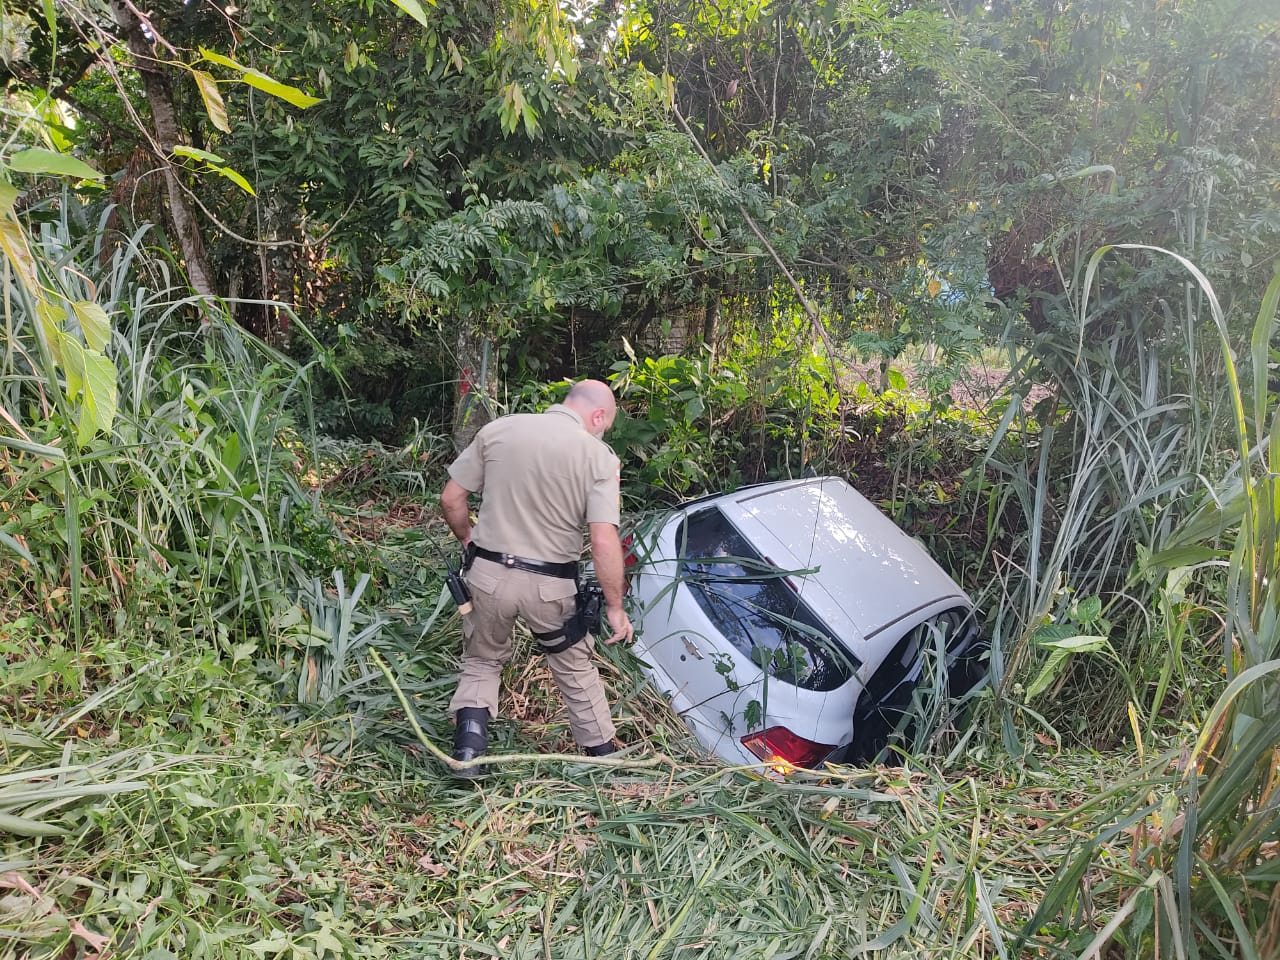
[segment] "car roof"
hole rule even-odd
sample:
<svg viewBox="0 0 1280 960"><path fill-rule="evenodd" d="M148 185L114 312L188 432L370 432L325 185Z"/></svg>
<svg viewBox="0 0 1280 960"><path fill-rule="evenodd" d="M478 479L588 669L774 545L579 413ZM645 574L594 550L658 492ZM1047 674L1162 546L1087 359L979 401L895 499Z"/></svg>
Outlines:
<svg viewBox="0 0 1280 960"><path fill-rule="evenodd" d="M752 486L710 501L772 562L783 569L820 569L799 584L806 603L839 633L843 622L851 624L864 639L909 614L944 599L955 598L959 605L972 605L961 589L916 540L906 534L869 501L840 477L824 477Z"/></svg>

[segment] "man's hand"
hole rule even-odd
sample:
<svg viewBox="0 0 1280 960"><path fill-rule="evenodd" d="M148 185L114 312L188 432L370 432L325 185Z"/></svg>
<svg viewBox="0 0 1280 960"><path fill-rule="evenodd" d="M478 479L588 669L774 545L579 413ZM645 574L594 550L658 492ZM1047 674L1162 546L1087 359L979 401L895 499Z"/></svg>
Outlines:
<svg viewBox="0 0 1280 960"><path fill-rule="evenodd" d="M633 639L634 631L622 604L624 589L624 557L616 526L611 523L591 522L589 526L594 570L604 595L606 610L605 618L613 633L604 642L611 645L621 640L629 642Z"/></svg>
<svg viewBox="0 0 1280 960"><path fill-rule="evenodd" d="M609 607L606 611L606 619L612 631L612 635L604 639L605 644L614 644L620 640L630 643L634 638L634 630L624 609L620 605L616 607Z"/></svg>

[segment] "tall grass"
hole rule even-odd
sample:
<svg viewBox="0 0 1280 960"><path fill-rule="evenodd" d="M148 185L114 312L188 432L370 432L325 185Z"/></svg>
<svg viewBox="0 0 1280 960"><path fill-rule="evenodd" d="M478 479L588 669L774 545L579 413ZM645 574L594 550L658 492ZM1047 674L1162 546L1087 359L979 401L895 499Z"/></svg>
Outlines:
<svg viewBox="0 0 1280 960"><path fill-rule="evenodd" d="M1175 373L1141 327L1086 345L1049 340L1039 345L1036 367L1026 376L1057 381L1052 396L1035 407L1040 423L1027 425L1027 413L1015 397L992 439L984 462L992 478L983 489L990 537L979 567L994 574L983 605L991 612L993 681L1008 705L1023 712L1027 721L1060 741L1064 733L1023 700L1022 689L1032 685L1028 671L1039 668L1063 636L1109 634L1135 673L1130 684L1116 684L1108 666L1089 677L1075 672L1076 685L1066 686L1065 673L1052 677L1053 717L1074 718L1080 726L1064 734L1114 738L1127 726L1128 686L1141 687L1156 658L1143 644L1153 627L1155 583L1133 576L1135 562L1157 549L1189 511L1185 497L1213 469L1220 451L1213 425L1223 422L1206 398L1192 393L1187 379ZM1021 753L1006 711L1004 728L1006 748ZM1017 444L1005 442L1015 426L1020 434Z"/></svg>
<svg viewBox="0 0 1280 960"><path fill-rule="evenodd" d="M1180 371L1167 365L1150 337L1044 346L1061 392L1036 413L1043 431L1018 434L1015 402L988 456L998 482L980 488L991 516L996 693L989 698L996 733L974 726L953 745L944 770L926 755L820 782L748 782L696 757L678 721L616 654L602 666L622 731L676 759L663 769L601 774L544 760L514 763L479 793L450 782L416 750L397 702L364 658L372 644L387 652L430 737L443 741L459 621L445 611L420 511L377 531L362 571L328 578L336 534L298 478L288 437L305 433L305 372L220 320L195 328L194 304L137 233L112 248L67 211L6 254L6 348L0 372L0 467L5 483L0 580L9 591L0 640L0 957L121 956L348 958L391 955L556 957L1013 957L1029 950L1078 956L1275 956L1277 867L1277 492L1265 368L1280 279L1267 289L1251 343L1252 380L1237 382L1230 350ZM84 395L42 338L37 303L96 303L112 321L106 345L118 392L111 424L81 438ZM566 725L541 661L524 661L510 671L494 748L557 749ZM357 460L348 476L356 525L384 490L423 492L431 441ZM1112 755L1044 751L1071 713L1088 710ZM936 681L922 693L927 742L952 721ZM1098 666L1056 652L1072 649L1115 654ZM1180 688L1194 680L1213 686L1209 704ZM68 314L64 332L92 345ZM1038 698L1026 694L1056 661ZM1222 456L1222 424L1236 440ZM16 274L30 269L39 297ZM1214 371L1232 388L1213 393Z"/></svg>
<svg viewBox="0 0 1280 960"><path fill-rule="evenodd" d="M333 529L297 476L297 449L309 435L306 371L228 322L219 305L194 299L144 229L122 238L83 220L85 208L67 194L30 224L2 211L4 343L0 364L0 572L4 614L0 621L0 958L119 955L237 956L287 918L257 890L256 870L285 870L262 847L283 842L298 822L301 757L275 744L278 704L290 701L280 669L300 670L290 617L310 618L307 637L325 634L335 610L349 622L352 604L333 600L313 577L315 561L306 548L320 541L329 559ZM221 947L238 923L233 946Z"/></svg>
<svg viewBox="0 0 1280 960"><path fill-rule="evenodd" d="M1062 382L1064 393L1074 391L1068 414L1046 420L1037 457L1013 464L990 458L1005 482L993 493L994 517L1014 503L1026 531L1014 572L1000 579L1000 613L995 619L995 670L1001 681L1000 718L1007 745L1017 750L1016 715L1049 726L1020 696L1033 668L1046 669L1067 638L1084 641L1101 630L1124 655L1116 660L1126 682L1091 683L1089 670L1061 673L1056 691L1094 727L1130 743L1138 763L1150 751L1155 764L1123 787L1106 806L1079 811L1073 826L1090 839L1066 859L1021 940L1064 941L1081 956L1099 956L1109 943L1127 955L1269 957L1277 947L1274 892L1280 866L1273 854L1280 827L1276 772L1280 767L1280 638L1277 634L1278 475L1266 371L1280 290L1280 275L1267 287L1251 335L1248 389L1237 374L1233 339L1209 281L1188 261L1165 251L1133 245L1121 248L1172 256L1193 275L1221 343L1217 379L1189 377L1180 396L1168 396L1156 381L1170 365L1153 359L1137 364L1138 380L1131 385L1117 359L1115 340L1090 347L1082 334ZM1193 740L1166 719L1175 676L1188 685L1217 686L1207 671L1221 672L1224 684L1207 715L1199 715L1193 691L1174 718L1198 724ZM1107 247L1089 261L1079 306L1082 330L1098 316L1088 312L1088 292ZM1073 432L1065 459L1054 460L1054 433L1064 425ZM1152 770L1179 770L1163 790L1149 789ZM1115 905L1109 918L1095 911L1099 899ZM1099 598L1086 617L1079 598ZM1219 656L1204 647L1217 633Z"/></svg>
<svg viewBox="0 0 1280 960"><path fill-rule="evenodd" d="M281 437L305 433L304 370L223 319L215 306L197 302L146 245L145 228L107 248L103 229L87 230L73 218L78 204L64 196L55 220L43 222L23 252L11 253L5 291L6 350L0 365L0 469L9 488L0 557L24 565L28 603L67 589L66 623L75 633L94 604L130 613L134 597L165 592L176 601L169 612L211 636L243 629L245 612L265 624L293 578L294 550L286 543L288 526L311 512L312 496L300 486ZM53 350L40 314L56 309L76 318L86 304L96 306L109 325L102 351L108 372L95 393L82 386L70 361ZM79 425L92 405L106 421L86 436ZM90 349L94 338L71 321L65 334ZM26 268L35 283L20 282L18 265Z"/></svg>

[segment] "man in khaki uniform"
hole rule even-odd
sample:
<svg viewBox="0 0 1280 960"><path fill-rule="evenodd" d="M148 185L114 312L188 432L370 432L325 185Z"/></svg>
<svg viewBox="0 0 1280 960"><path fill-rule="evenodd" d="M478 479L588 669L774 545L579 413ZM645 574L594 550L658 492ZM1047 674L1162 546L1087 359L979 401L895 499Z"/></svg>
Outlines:
<svg viewBox="0 0 1280 960"><path fill-rule="evenodd" d="M584 526L589 528L594 570L604 592L610 643L631 640L634 632L622 605L624 565L618 530L620 502L618 458L601 439L614 420L617 405L607 384L589 380L575 384L563 401L538 414L512 414L484 426L451 466L441 500L445 519L472 559L466 576L474 608L464 620L464 649L459 686L448 708L457 721L454 758L470 760L486 752L488 720L497 713L501 670L512 655L511 631L517 617L523 619L540 645L566 705L574 738L589 755L613 753L615 730L598 670L592 661L593 639L565 630L576 611L577 567L582 548ZM468 496L483 495L475 528L470 523ZM482 776L482 767L471 767L464 775Z"/></svg>

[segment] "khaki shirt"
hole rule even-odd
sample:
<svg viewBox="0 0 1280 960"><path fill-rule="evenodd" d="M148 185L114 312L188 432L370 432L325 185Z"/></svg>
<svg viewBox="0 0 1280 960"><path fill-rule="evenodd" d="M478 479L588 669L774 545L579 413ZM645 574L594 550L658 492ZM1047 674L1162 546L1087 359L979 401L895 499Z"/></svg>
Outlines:
<svg viewBox="0 0 1280 960"><path fill-rule="evenodd" d="M576 561L581 556L585 524L599 522L618 525L620 517L619 459L605 443L588 433L579 414L558 403L539 414L511 414L487 424L447 470L452 479L470 492L484 494L473 538L479 547L544 562Z"/></svg>

